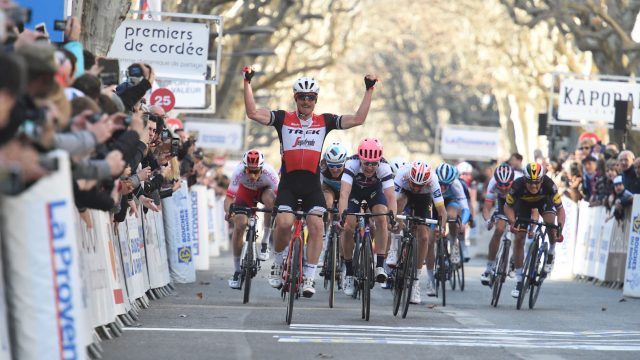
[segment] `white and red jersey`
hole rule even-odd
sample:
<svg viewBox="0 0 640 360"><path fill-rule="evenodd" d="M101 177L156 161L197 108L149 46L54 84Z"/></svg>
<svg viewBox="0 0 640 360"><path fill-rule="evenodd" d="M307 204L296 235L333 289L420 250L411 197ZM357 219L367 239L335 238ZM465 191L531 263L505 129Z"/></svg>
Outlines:
<svg viewBox="0 0 640 360"><path fill-rule="evenodd" d="M411 166L409 163L398 170L394 179L395 189L397 198L402 192L413 193L410 184L410 179L409 174L411 170ZM432 171L429 181L423 186L417 194L431 194L433 204L444 203L437 175Z"/></svg>
<svg viewBox="0 0 640 360"><path fill-rule="evenodd" d="M509 189L504 191L500 190L497 186L497 182L493 176L492 176L487 186L485 198L485 202L494 202L498 197L504 200L509 192ZM518 172L514 172L514 181L522 176L522 173Z"/></svg>
<svg viewBox="0 0 640 360"><path fill-rule="evenodd" d="M309 120L300 120L296 112L288 112L281 110L271 111L271 118L269 125L274 126L277 130L281 145L281 150L284 172L289 173L300 170L318 174L323 144L327 134L334 129L341 129L341 116L330 114L317 115L313 114Z"/></svg>
<svg viewBox="0 0 640 360"><path fill-rule="evenodd" d="M262 169L262 172L260 176L255 182L251 181L245 172L245 167L241 162L233 172L230 184L227 190L227 197L235 198L241 186L249 190L258 190L268 188L277 191L279 180L278 174L273 167L265 163Z"/></svg>

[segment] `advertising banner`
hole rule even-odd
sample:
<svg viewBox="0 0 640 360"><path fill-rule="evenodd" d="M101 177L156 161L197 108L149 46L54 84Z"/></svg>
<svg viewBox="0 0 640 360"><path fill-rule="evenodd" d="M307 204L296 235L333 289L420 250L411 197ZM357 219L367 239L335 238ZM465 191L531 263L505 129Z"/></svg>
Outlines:
<svg viewBox="0 0 640 360"><path fill-rule="evenodd" d="M614 81L580 80L582 79L563 79L560 86L558 110L558 118L561 120L568 120L594 122L603 122L613 125L615 109L614 104L615 100L630 100L633 104L633 110L632 123L634 128L640 126L639 114L640 104L640 84L628 82Z"/></svg>
<svg viewBox="0 0 640 360"><path fill-rule="evenodd" d="M635 194L631 214L631 223L628 235L629 241L627 256L623 292L624 296L640 297L640 196Z"/></svg>
<svg viewBox="0 0 640 360"><path fill-rule="evenodd" d="M207 149L227 150L238 151L242 150L243 146L243 128L242 124L236 123L209 123L190 121L188 118L185 124L185 130L189 132L198 132L199 136L197 140L198 146Z"/></svg>
<svg viewBox="0 0 640 360"><path fill-rule="evenodd" d="M170 197L162 200L164 225L165 229L165 237L170 268L171 279L177 283L188 283L195 282L195 264L193 260L192 245L192 238L190 230L189 211L189 197L186 181L183 181L181 188Z"/></svg>
<svg viewBox="0 0 640 360"><path fill-rule="evenodd" d="M193 242L193 251L196 268L196 270L208 270L210 266L209 253L209 243L208 214L209 210L208 205L207 188L202 185L193 185L191 193L191 211Z"/></svg>
<svg viewBox="0 0 640 360"><path fill-rule="evenodd" d="M474 128L443 127L441 131L440 150L441 155L446 158L457 158L459 157L469 159L497 159L499 156L500 132L499 128L482 127Z"/></svg>
<svg viewBox="0 0 640 360"><path fill-rule="evenodd" d="M186 79L206 80L207 74L207 62L209 51L209 25L204 23L166 22L146 20L134 20L128 19L123 21L116 32L115 37L108 54L109 58L119 59L121 68L127 68L130 64L139 62L146 63L152 66L158 77L178 77Z"/></svg>
<svg viewBox="0 0 640 360"><path fill-rule="evenodd" d="M573 279L573 265L576 243L576 237L578 217L578 204L566 196L562 196L562 203L566 215L563 230L564 242L556 244L556 255L554 263L554 269L551 275L551 279L558 280L569 280Z"/></svg>
<svg viewBox="0 0 640 360"><path fill-rule="evenodd" d="M3 230L3 247L7 302L11 327L12 339L11 349L14 359L40 359L44 356L51 359L87 359L86 346L89 342L86 324L87 309L83 301L79 262L79 254L74 216L75 207L72 193L70 165L68 155L61 150L48 155L58 158L59 170L40 180L19 196L2 198L0 209L1 223L5 224Z"/></svg>

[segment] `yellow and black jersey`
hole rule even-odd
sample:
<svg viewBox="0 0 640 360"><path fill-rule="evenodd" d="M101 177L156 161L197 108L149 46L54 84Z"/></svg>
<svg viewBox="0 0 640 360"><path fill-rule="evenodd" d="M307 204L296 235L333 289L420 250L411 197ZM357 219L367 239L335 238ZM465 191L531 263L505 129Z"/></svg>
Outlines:
<svg viewBox="0 0 640 360"><path fill-rule="evenodd" d="M518 202L533 203L550 202L557 208L562 207L561 195L559 193L556 185L551 178L546 175L545 174L539 192L535 194L530 193L527 189L526 184L526 177L521 177L515 180L512 185L509 192L506 197L506 204L512 207Z"/></svg>

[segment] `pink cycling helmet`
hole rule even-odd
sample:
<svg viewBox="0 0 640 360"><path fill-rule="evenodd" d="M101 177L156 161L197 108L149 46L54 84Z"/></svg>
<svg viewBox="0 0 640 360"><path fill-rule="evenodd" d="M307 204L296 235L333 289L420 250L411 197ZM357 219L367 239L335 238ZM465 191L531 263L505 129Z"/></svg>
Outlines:
<svg viewBox="0 0 640 360"><path fill-rule="evenodd" d="M358 147L358 155L360 160L365 161L371 161L373 162L378 161L382 158L383 152L383 147L380 141L376 138L363 138Z"/></svg>

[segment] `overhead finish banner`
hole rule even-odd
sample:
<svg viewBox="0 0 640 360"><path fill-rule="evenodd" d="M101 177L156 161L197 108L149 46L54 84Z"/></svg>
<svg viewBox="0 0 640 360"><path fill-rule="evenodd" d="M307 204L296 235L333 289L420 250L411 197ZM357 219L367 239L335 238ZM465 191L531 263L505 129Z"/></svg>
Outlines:
<svg viewBox="0 0 640 360"><path fill-rule="evenodd" d="M115 35L114 40L107 57L119 59L123 69L133 63L142 62L151 65L154 69L158 77L178 77L188 79L206 80L207 70L207 62L209 50L209 24L201 23L167 22L144 20L129 20L122 22Z"/></svg>
<svg viewBox="0 0 640 360"><path fill-rule="evenodd" d="M470 159L497 159L499 155L500 133L499 128L485 127L469 128L447 127L443 127L441 131L440 151L442 156L446 158L459 157Z"/></svg>
<svg viewBox="0 0 640 360"><path fill-rule="evenodd" d="M631 101L633 105L633 112L632 123L634 128L640 126L639 114L640 98L640 84L624 82L610 81L602 81L571 79L562 80L559 94L558 113L558 119L568 121L604 122L613 125L615 111L614 104L615 100L620 100Z"/></svg>

